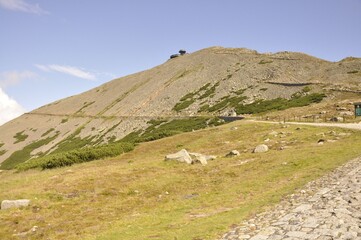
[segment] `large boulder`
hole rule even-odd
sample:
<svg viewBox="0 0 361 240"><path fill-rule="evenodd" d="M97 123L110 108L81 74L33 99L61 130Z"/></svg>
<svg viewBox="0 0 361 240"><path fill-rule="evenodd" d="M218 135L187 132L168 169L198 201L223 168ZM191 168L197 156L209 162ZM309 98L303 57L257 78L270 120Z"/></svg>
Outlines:
<svg viewBox="0 0 361 240"><path fill-rule="evenodd" d="M184 162L188 164L192 164L193 162L192 158L191 157L187 151L188 150L183 149L178 152L173 154L166 155L165 160L175 160L180 162Z"/></svg>
<svg viewBox="0 0 361 240"><path fill-rule="evenodd" d="M1 204L1 210L9 209L10 208L15 208L26 207L30 204L30 200L26 199L20 199L18 200L3 200Z"/></svg>
<svg viewBox="0 0 361 240"><path fill-rule="evenodd" d="M256 147L253 152L256 153L260 153L267 152L269 149L267 145L263 144L257 146Z"/></svg>

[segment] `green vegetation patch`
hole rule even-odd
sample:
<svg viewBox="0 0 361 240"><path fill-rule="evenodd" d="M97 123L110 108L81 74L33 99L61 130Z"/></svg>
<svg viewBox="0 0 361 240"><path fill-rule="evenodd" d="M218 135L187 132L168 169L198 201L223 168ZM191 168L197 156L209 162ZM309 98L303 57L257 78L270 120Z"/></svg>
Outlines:
<svg viewBox="0 0 361 240"><path fill-rule="evenodd" d="M277 110L283 110L294 107L300 107L309 105L313 103L320 103L325 96L326 98L325 94L320 93L316 93L305 95L306 92L310 91L309 87L305 87L302 93L298 92L294 94L291 99L278 98L269 100L258 100L250 104L244 104L242 103L247 97L240 95L245 91L241 89L235 92L238 96L228 96L224 97L218 102L212 106L207 105L203 105L199 110L199 112L218 112L226 108L234 108L237 114L253 114L260 113Z"/></svg>
<svg viewBox="0 0 361 240"><path fill-rule="evenodd" d="M23 134L25 130L17 133L16 133L14 137L16 140L14 143L14 144L24 141L28 138L28 135L24 134Z"/></svg>
<svg viewBox="0 0 361 240"><path fill-rule="evenodd" d="M173 108L173 110L178 112L182 110L187 108L195 102L195 101L200 100L205 98L214 96L216 89L219 85L220 83L218 82L211 86L210 82L206 84L196 91L194 92L189 93L183 96L180 100Z"/></svg>
<svg viewBox="0 0 361 240"><path fill-rule="evenodd" d="M68 118L65 118L61 120L61 124L68 122Z"/></svg>
<svg viewBox="0 0 361 240"><path fill-rule="evenodd" d="M347 72L349 74L355 74L359 72L356 70Z"/></svg>
<svg viewBox="0 0 361 240"><path fill-rule="evenodd" d="M81 148L86 146L89 145L93 145L92 140L97 136L89 136L85 138L77 137L77 136L81 131L84 127L85 126L83 126L79 128L72 134L64 140L60 142L54 152L55 153L65 152L68 151Z"/></svg>
<svg viewBox="0 0 361 240"><path fill-rule="evenodd" d="M294 107L300 107L309 105L313 103L317 103L321 102L324 97L326 97L325 94L315 93L304 96L300 96L294 97L289 100L281 98L278 98L270 100L259 100L254 102L254 103L246 105L240 105L235 108L237 114L251 114L260 113L277 110L283 110Z"/></svg>
<svg viewBox="0 0 361 240"><path fill-rule="evenodd" d="M215 94L216 89L219 85L220 83L218 82L216 83L211 87L207 89L206 90L199 98L199 99L203 99L211 96Z"/></svg>
<svg viewBox="0 0 361 240"><path fill-rule="evenodd" d="M268 64L274 62L271 60L262 60L257 64Z"/></svg>
<svg viewBox="0 0 361 240"><path fill-rule="evenodd" d="M187 108L197 100L193 99L188 99L190 100L181 101L176 104L173 108L173 110L177 111L178 112L182 110Z"/></svg>
<svg viewBox="0 0 361 240"><path fill-rule="evenodd" d="M0 150L0 156L4 155L7 151L5 150Z"/></svg>
<svg viewBox="0 0 361 240"><path fill-rule="evenodd" d="M95 101L90 102L88 103L89 102L84 102L83 106L76 112L74 113L77 114L78 114L82 112L82 110L95 103Z"/></svg>
<svg viewBox="0 0 361 240"><path fill-rule="evenodd" d="M194 130L202 129L211 126L216 126L222 124L223 122L220 118L200 117L192 117L187 119L175 119L167 122L165 121L153 121L147 122L151 124L148 128L143 131L145 132L139 131L133 132L124 137L121 141L137 143L144 142L152 141L166 137L172 136L180 133L193 131Z"/></svg>
<svg viewBox="0 0 361 240"><path fill-rule="evenodd" d="M43 137L47 135L56 129L52 128L50 129L41 135L41 137Z"/></svg>
<svg viewBox="0 0 361 240"><path fill-rule="evenodd" d="M55 139L58 135L54 135L56 136L45 138L47 139L43 139L33 142L26 146L21 150L16 151L9 156L1 165L0 168L3 169L7 170L12 169L17 165L26 161L31 158L31 152L36 149L49 143Z"/></svg>
<svg viewBox="0 0 361 240"><path fill-rule="evenodd" d="M26 170L34 168L49 169L61 167L68 166L78 163L88 162L90 161L102 159L108 157L112 157L117 156L123 153L131 151L134 149L134 145L130 143L126 143L122 142L122 143L111 144L107 145L89 148L85 148L66 152L51 154L43 157L32 159L26 162L20 164L16 166L16 169L20 171Z"/></svg>

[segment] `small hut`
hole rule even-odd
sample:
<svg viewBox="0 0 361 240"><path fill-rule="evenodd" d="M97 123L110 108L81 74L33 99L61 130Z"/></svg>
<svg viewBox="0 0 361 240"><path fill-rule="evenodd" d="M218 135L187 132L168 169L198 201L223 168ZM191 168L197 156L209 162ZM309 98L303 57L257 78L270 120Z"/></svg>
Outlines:
<svg viewBox="0 0 361 240"><path fill-rule="evenodd" d="M354 103L355 111L355 117L360 116L361 116L361 102L356 102Z"/></svg>
<svg viewBox="0 0 361 240"><path fill-rule="evenodd" d="M186 50L182 49L180 51L179 49L179 54L182 55L186 54Z"/></svg>

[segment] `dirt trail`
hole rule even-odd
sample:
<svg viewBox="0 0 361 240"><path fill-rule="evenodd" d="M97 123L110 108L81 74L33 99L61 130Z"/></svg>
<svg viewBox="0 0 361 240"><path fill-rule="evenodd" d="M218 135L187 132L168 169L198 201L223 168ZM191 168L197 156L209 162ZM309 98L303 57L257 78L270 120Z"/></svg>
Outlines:
<svg viewBox="0 0 361 240"><path fill-rule="evenodd" d="M286 122L285 124L301 125L318 126L334 127L345 128L350 129L361 130L361 123L315 123L297 122ZM253 120L249 120L247 121L251 121L267 123L279 124L279 122L263 121Z"/></svg>

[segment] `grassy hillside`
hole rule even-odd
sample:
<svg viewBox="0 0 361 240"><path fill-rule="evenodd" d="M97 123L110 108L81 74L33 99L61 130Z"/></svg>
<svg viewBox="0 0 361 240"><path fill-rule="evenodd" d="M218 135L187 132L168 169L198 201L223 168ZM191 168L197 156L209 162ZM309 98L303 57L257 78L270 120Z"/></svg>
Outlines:
<svg viewBox="0 0 361 240"><path fill-rule="evenodd" d="M75 165L58 169L40 171L34 170L18 173L6 171L0 173L0 200L9 199L29 198L32 202L30 207L23 209L0 211L0 236L6 239L18 239L13 235L28 231L34 226L38 226L38 230L27 234L28 239L162 239L214 239L225 231L233 224L277 202L280 198L350 159L360 155L361 134L353 130L304 126L288 126L240 121L212 128L177 135L154 141L139 144L134 151L109 159ZM207 166L185 164L164 161L164 155L178 151L183 148L196 152L220 156L215 160L209 162ZM271 147L269 152L258 154L252 153L253 147L264 142ZM239 150L242 155L232 158L223 157L233 149ZM320 138L327 141L322 145L316 144Z"/></svg>

